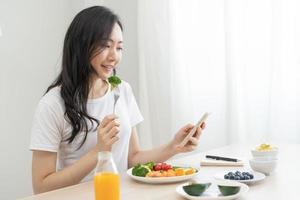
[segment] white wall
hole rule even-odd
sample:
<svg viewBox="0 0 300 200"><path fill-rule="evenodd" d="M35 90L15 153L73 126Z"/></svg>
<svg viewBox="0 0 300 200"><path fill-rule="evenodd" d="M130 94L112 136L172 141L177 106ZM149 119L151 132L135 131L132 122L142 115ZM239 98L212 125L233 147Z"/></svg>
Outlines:
<svg viewBox="0 0 300 200"><path fill-rule="evenodd" d="M14 199L26 196L32 194L31 181L31 153L28 149L32 119L34 111L38 101L43 94L46 88L53 80L59 70L62 45L65 32L71 20L78 11L87 6L97 3L106 5L118 13L123 21L125 29L124 35L125 45L125 49L123 60L120 67L120 76L131 83L135 92L138 91L137 67L136 32L136 0L128 1L115 0L97 1L88 0L84 1L78 0L29 0L25 1L19 0L0 0L0 25L2 32L0 39L0 129L1 134L0 157L0 199Z"/></svg>

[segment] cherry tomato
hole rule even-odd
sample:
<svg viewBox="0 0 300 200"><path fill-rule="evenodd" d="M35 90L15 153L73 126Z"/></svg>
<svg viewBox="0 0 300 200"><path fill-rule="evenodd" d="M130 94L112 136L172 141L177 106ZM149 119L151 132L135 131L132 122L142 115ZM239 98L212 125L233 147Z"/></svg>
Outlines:
<svg viewBox="0 0 300 200"><path fill-rule="evenodd" d="M156 171L160 171L161 169L161 164L159 163L158 165L157 163L154 167L155 172Z"/></svg>

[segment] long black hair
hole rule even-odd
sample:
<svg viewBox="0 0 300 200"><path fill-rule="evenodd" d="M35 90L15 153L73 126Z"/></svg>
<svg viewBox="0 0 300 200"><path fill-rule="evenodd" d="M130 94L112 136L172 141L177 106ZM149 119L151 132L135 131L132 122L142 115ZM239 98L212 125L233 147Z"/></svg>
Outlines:
<svg viewBox="0 0 300 200"><path fill-rule="evenodd" d="M99 124L98 120L88 115L86 106L90 87L90 78L92 73L95 73L90 63L90 61L95 51L104 48L112 31L113 27L116 22L120 27L123 30L119 17L106 7L100 6L92 6L94 7L86 8L77 14L71 23L66 33L64 41L62 60L62 70L54 82L47 89L46 93L56 86L61 86L61 97L63 98L65 106L65 118L72 126L72 131L71 136L67 139L68 143L72 143L76 136L81 131L85 131L85 136L79 148L86 142L87 135L94 123ZM90 128L87 121L90 121L92 125Z"/></svg>

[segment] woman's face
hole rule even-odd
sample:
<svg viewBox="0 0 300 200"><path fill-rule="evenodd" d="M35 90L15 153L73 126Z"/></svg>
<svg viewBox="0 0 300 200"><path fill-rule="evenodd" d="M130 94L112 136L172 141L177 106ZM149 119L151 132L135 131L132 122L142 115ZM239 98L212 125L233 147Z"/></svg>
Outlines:
<svg viewBox="0 0 300 200"><path fill-rule="evenodd" d="M102 78L100 79L105 80L111 76L113 72L113 70L117 65L121 59L122 55L123 41L122 31L119 25L116 23L113 28L109 39L106 44L104 48L100 50L96 50L90 62L93 68L96 73L97 78Z"/></svg>

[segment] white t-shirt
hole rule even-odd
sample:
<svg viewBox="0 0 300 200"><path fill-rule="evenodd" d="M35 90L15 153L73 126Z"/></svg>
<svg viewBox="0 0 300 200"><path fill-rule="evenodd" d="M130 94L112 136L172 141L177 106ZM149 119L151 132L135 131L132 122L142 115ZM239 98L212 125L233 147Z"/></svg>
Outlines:
<svg viewBox="0 0 300 200"><path fill-rule="evenodd" d="M39 150L53 152L57 152L58 156L57 171L72 164L78 160L95 146L97 142L97 132L93 130L87 134L86 140L82 147L78 149L84 137L84 132L80 132L70 144L65 140L71 136L72 126L64 117L65 109L64 102L60 93L60 87L55 87L42 97L39 103L34 117L31 136L30 150ZM116 107L116 114L119 118L120 126L119 140L114 144L112 150L113 158L118 168L119 172L126 172L128 165L128 156L129 142L132 130L133 127L143 120L131 88L127 82L124 81L118 86L120 91L120 97L117 102ZM87 103L87 111L89 115L101 121L106 116L113 113L114 96L109 87L109 88L105 95L97 99L89 99ZM91 180L93 173L93 172L92 172L81 181ZM95 122L93 126L97 126Z"/></svg>

